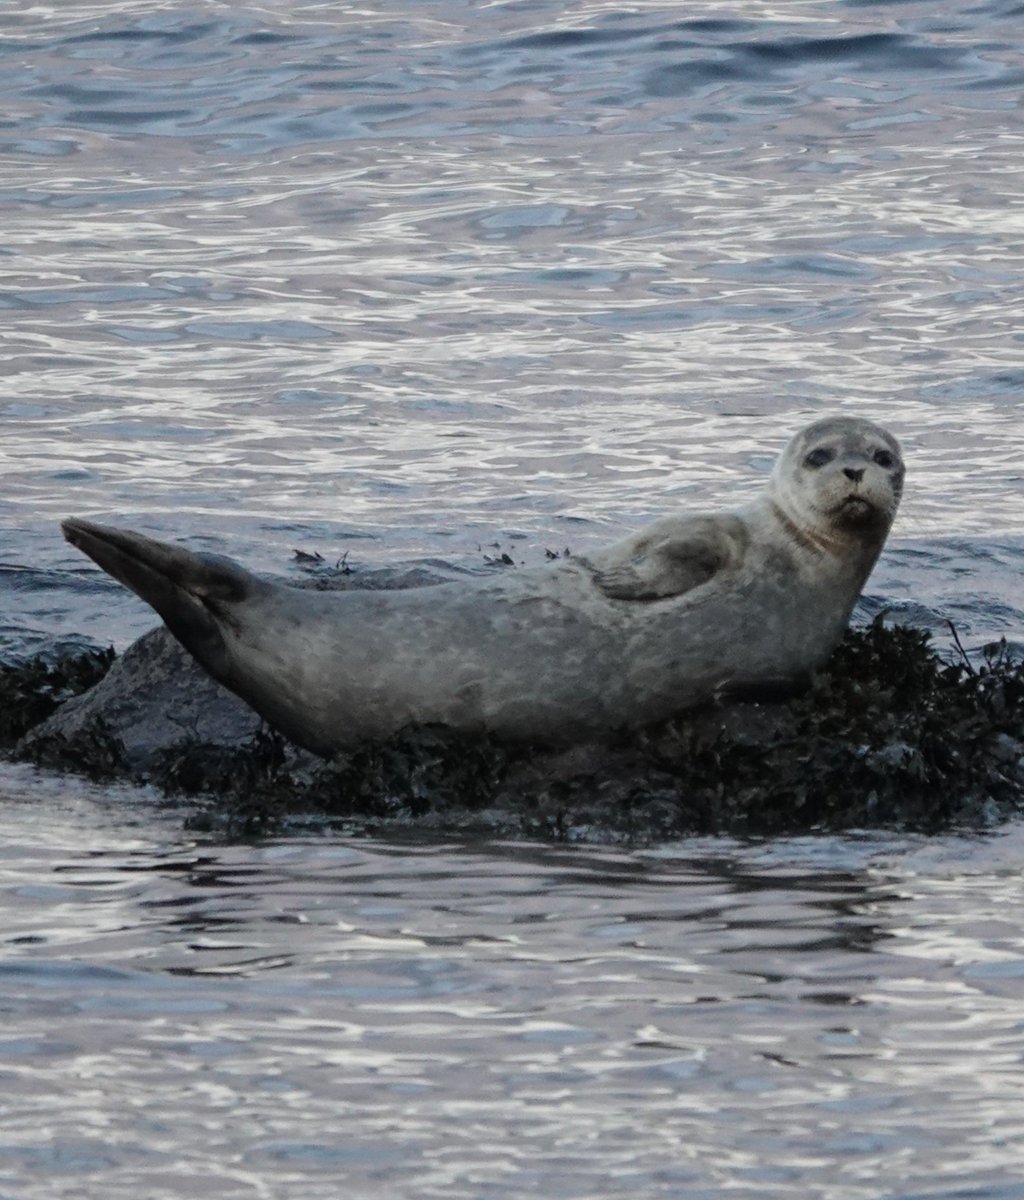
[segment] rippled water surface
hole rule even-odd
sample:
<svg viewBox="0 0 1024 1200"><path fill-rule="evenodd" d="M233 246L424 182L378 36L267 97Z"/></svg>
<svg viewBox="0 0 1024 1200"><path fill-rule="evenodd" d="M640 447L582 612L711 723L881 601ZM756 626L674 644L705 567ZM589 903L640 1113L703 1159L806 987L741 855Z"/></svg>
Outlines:
<svg viewBox="0 0 1024 1200"><path fill-rule="evenodd" d="M58 541L54 522L69 512L98 515L227 550L259 567L282 569L295 543L357 561L436 556L473 565L494 541L533 561L547 548L583 547L672 507L729 502L756 485L787 434L812 416L841 409L886 421L906 441L912 474L891 557L911 599L930 607L951 601L943 558L950 553L972 574L1022 550L1024 438L1021 7L1004 1L939 12L932 3L550 3L375 2L356 6L283 0L262 4L61 1L0 15L3 394L0 398L3 539L3 645L18 652L68 630L123 644L151 620ZM981 632L1024 630L1020 594L987 576L968 606Z"/></svg>
<svg viewBox="0 0 1024 1200"><path fill-rule="evenodd" d="M751 846L699 840L646 853L544 846L298 839L249 845L183 840L179 814L162 812L142 796L72 792L7 767L1 778L8 835L0 863L3 956L0 962L1 1195L21 1198L119 1197L560 1197L1015 1198L1023 1195L1024 1077L1022 830L988 840L804 840Z"/></svg>
<svg viewBox="0 0 1024 1200"><path fill-rule="evenodd" d="M757 486L790 430L837 409L882 420L904 440L911 469L902 513L861 612L889 604L938 629L953 616L967 643L1024 635L1024 292L1022 17L1019 3L827 2L384 2L64 0L0 12L0 657L79 639L125 646L153 617L58 539L56 520L67 513L105 517L285 572L293 546L354 562L434 558L476 569L496 543L522 562L589 545L672 508L729 503ZM1014 1198L1024 1197L1021 829L982 840L695 843L649 852L311 838L259 844L196 842L145 793L100 792L3 768L0 864L0 1197L550 1197Z"/></svg>

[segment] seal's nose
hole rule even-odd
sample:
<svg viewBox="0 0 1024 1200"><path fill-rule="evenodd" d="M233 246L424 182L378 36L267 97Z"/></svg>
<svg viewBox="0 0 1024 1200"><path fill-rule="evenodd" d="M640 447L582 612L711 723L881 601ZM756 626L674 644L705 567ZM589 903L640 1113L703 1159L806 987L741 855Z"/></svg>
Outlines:
<svg viewBox="0 0 1024 1200"><path fill-rule="evenodd" d="M853 482L860 482L862 479L865 472L865 468L857 468L847 467L843 469L844 475Z"/></svg>

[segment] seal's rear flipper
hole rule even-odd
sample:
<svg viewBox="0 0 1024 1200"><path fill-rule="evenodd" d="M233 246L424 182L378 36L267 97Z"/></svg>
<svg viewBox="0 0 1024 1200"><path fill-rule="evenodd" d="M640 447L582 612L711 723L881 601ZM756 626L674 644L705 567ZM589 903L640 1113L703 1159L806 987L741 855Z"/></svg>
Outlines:
<svg viewBox="0 0 1024 1200"><path fill-rule="evenodd" d="M228 666L223 627L235 625L230 608L255 594L261 587L260 581L230 560L216 555L194 553L180 546L160 542L130 531L117 529L70 517L61 524L66 540L89 556L105 571L140 596L159 613L172 633L215 677L224 680Z"/></svg>

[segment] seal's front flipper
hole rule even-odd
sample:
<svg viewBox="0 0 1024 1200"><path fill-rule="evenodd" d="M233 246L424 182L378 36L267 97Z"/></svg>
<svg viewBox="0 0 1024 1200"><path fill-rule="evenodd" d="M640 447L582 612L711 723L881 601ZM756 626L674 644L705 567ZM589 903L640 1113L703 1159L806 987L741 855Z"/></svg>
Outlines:
<svg viewBox="0 0 1024 1200"><path fill-rule="evenodd" d="M614 599L648 601L680 596L710 581L724 569L741 558L745 541L741 527L737 523L713 518L700 517L687 519L669 519L659 523L640 536L617 544L588 561L595 584L607 597Z"/></svg>
<svg viewBox="0 0 1024 1200"><path fill-rule="evenodd" d="M722 566L722 558L715 546L699 540L696 544L674 540L650 547L643 555L611 566L604 570L596 567L592 578L604 594L613 599L634 600L653 600L679 596L711 580Z"/></svg>
<svg viewBox="0 0 1024 1200"><path fill-rule="evenodd" d="M137 594L157 611L173 634L215 677L222 679L228 666L223 631L234 624L231 609L267 586L226 557L194 553L180 546L161 542L136 533L70 517L61 524L66 540L94 560L101 568Z"/></svg>

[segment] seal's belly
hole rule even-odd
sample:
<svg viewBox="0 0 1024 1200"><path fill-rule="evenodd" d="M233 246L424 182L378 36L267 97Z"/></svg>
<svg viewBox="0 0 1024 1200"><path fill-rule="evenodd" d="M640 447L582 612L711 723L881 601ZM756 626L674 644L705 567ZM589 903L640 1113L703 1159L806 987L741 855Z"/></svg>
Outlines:
<svg viewBox="0 0 1024 1200"><path fill-rule="evenodd" d="M801 674L826 656L837 635L808 637L806 623L792 621L793 600L783 600L775 583L709 586L681 598L644 602L611 600L596 593L582 573L561 573L555 588L545 590L525 571L521 580L469 589L455 585L418 589L416 593L350 593L329 599L344 602L345 632L339 637L339 607L333 604L323 639L311 634L310 661L315 664L302 688L303 708L320 713L331 737L346 742L391 731L411 723L441 723L464 729L487 728L509 737L563 740L607 728L647 723L701 702L728 686ZM820 611L814 624L817 632L825 628Z"/></svg>

